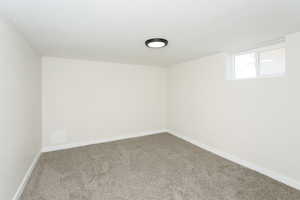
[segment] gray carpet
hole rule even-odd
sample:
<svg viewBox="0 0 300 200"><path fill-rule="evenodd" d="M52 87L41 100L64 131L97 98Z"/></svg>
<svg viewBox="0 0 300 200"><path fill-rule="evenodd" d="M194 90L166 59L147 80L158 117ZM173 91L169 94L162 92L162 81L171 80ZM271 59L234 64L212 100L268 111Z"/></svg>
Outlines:
<svg viewBox="0 0 300 200"><path fill-rule="evenodd" d="M265 176L224 159L169 134L160 134L94 145L47 153L42 155L22 196L21 200L300 200L300 192Z"/></svg>

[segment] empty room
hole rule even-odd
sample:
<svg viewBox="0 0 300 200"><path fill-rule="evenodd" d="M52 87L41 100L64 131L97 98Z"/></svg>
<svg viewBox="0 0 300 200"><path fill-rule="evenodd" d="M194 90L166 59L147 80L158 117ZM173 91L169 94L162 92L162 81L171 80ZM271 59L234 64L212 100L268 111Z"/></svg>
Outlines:
<svg viewBox="0 0 300 200"><path fill-rule="evenodd" d="M300 0L138 0L38 0L0 0L0 200L300 200Z"/></svg>

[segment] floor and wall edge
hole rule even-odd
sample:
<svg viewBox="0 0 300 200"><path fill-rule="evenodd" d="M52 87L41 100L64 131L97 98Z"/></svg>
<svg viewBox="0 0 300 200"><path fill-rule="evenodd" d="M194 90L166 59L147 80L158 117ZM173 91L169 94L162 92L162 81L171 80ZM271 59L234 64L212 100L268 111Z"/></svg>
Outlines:
<svg viewBox="0 0 300 200"><path fill-rule="evenodd" d="M113 137L105 139L101 139L92 141L80 142L63 144L59 145L51 146L47 146L42 148L42 152L48 152L60 150L67 149L84 146L95 144L103 143L107 142L111 142L119 140L132 138L156 134L169 132L169 130L165 129L161 129L163 130L150 131L134 134L127 135L125 136Z"/></svg>
<svg viewBox="0 0 300 200"><path fill-rule="evenodd" d="M183 136L180 134L171 130L170 129L169 133L175 136L193 144L199 147L217 155L245 167L260 173L280 182L285 184L296 189L300 190L300 181L295 180L289 177L283 175L272 170L261 167L253 163L239 158L229 153L224 152L208 145L199 142L195 139L189 137Z"/></svg>
<svg viewBox="0 0 300 200"><path fill-rule="evenodd" d="M25 174L15 194L12 200L19 200L19 199L21 196L25 187L28 182L35 167L42 153L43 152L38 152L36 156L34 158L31 164Z"/></svg>

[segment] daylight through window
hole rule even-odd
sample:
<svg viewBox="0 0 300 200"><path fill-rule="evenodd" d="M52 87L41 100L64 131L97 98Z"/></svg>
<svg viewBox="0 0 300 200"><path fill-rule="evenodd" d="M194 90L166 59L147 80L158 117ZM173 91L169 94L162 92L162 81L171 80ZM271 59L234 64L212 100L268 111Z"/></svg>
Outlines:
<svg viewBox="0 0 300 200"><path fill-rule="evenodd" d="M278 45L270 46L234 55L233 58L233 69L231 70L233 79L240 79L257 78L262 77L283 76L285 73L285 49L283 43Z"/></svg>

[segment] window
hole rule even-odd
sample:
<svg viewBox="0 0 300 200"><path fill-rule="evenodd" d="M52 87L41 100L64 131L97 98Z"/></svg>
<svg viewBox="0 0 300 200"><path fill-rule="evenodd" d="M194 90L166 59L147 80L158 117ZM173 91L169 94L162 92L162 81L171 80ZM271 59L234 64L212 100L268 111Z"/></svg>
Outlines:
<svg viewBox="0 0 300 200"><path fill-rule="evenodd" d="M239 79L246 78L252 78L256 77L257 72L256 69L256 54L254 53L247 53L249 54L244 54L235 56L234 59L234 66L235 78Z"/></svg>
<svg viewBox="0 0 300 200"><path fill-rule="evenodd" d="M234 55L233 58L233 63L231 73L231 79L240 79L257 78L264 77L283 76L285 73L285 51L284 44L278 44L276 45L270 46Z"/></svg>

